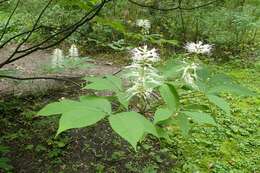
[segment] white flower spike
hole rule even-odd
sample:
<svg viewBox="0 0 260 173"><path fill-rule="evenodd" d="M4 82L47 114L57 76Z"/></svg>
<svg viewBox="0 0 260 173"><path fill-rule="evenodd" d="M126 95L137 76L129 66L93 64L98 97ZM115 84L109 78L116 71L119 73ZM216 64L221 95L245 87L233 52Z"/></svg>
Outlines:
<svg viewBox="0 0 260 173"><path fill-rule="evenodd" d="M180 70L183 70L182 79L189 85L194 88L197 88L197 84L196 86L195 82L198 78L197 73L198 68L199 70L199 65L194 63L188 64L186 63L188 62L185 62L183 63L188 65L184 67Z"/></svg>
<svg viewBox="0 0 260 173"><path fill-rule="evenodd" d="M142 47L139 47L132 50L132 60L133 60L132 64L125 68L129 71L126 75L125 73L125 78L129 79L133 85L127 91L127 99L131 99L131 97L135 96L135 95L141 98L148 99L152 93L154 88L162 84L162 83L164 79L161 75L160 77L158 70L156 69L152 66L154 62L156 62L160 60L159 56L156 51L156 49L153 49L149 50L146 46Z"/></svg>
<svg viewBox="0 0 260 173"><path fill-rule="evenodd" d="M69 56L72 57L79 57L79 52L77 46L74 44L72 44L69 50Z"/></svg>
<svg viewBox="0 0 260 173"><path fill-rule="evenodd" d="M62 50L57 48L57 49L54 50L52 57L52 67L56 68L57 67L62 67L64 61L64 57L63 52Z"/></svg>
<svg viewBox="0 0 260 173"><path fill-rule="evenodd" d="M192 42L185 43L187 44L183 47L190 53L203 54L210 54L213 48L213 45L208 44L204 44L200 41L196 43Z"/></svg>
<svg viewBox="0 0 260 173"><path fill-rule="evenodd" d="M141 28L143 29L145 34L149 34L149 31L151 27L151 24L149 20L145 19L140 19L136 20L136 25Z"/></svg>

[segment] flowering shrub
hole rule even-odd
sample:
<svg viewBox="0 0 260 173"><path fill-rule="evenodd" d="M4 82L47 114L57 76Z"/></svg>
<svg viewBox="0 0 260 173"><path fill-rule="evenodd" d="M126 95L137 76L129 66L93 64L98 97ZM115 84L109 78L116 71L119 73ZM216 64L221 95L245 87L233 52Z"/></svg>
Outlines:
<svg viewBox="0 0 260 173"><path fill-rule="evenodd" d="M77 100L64 99L58 102L50 103L37 113L42 116L60 115L59 128L56 135L70 129L86 127L94 124L105 118L108 119L110 125L115 132L131 144L136 151L137 145L139 141L143 140L146 135L150 134L158 138L170 139L168 134L173 126L178 126L183 135L187 135L192 124L205 124L211 126L215 126L217 121L208 113L201 112L200 110L185 106L180 101L184 93L188 94L192 92L196 92L205 96L213 104L217 106L228 115L230 114L229 104L218 95L224 92L235 93L241 95L253 95L250 91L245 88L240 86L228 77L221 74L214 74L207 72L202 68L198 68L198 65L194 63L177 63L171 60L164 65L160 67L155 66L160 59L156 49L148 49L148 46L143 46L132 50L132 64L126 67L120 76L116 76L110 75L98 77L86 77L87 85L83 88L98 91L110 91L113 96L99 96L95 95L87 96L82 96ZM112 107L112 103L117 106ZM183 87L187 85L191 87Z"/></svg>
<svg viewBox="0 0 260 173"><path fill-rule="evenodd" d="M241 95L253 95L250 91L238 85L230 78L222 74L217 75L204 70L199 64L191 61L197 59L184 58L181 62L169 61L161 67L156 66L160 61L160 56L155 48L149 49L147 45L135 48L131 51L132 57L132 62L128 67L127 65L119 76L111 75L96 77L85 77L86 83L85 89L99 91L110 91L113 96L99 96L95 95L89 96L82 96L77 100L70 100L64 99L58 102L49 104L39 111L38 115L47 116L61 114L57 135L67 130L75 128L80 128L92 125L103 119L107 118L113 130L132 145L135 150L137 150L137 145L148 133L158 138L164 138L169 141L168 134L172 126L178 126L183 135L187 135L192 123L203 124L214 126L216 125L215 119L211 115L200 110L187 107L181 103L182 96L178 93L198 93L208 99L208 101L217 106L228 115L231 114L229 105L224 99L219 96L222 92L229 92ZM184 48L196 58L196 54L210 54L213 46L209 44L199 43L187 43ZM143 35L147 35L151 26L150 20L141 19L136 22L137 26L142 28ZM69 51L71 57L78 57L78 52L75 45L72 45ZM117 106L112 107L112 103ZM58 51L59 54L63 53Z"/></svg>
<svg viewBox="0 0 260 173"><path fill-rule="evenodd" d="M93 67L93 65L89 63L86 63L91 59L87 57L80 57L80 54L78 49L76 45L74 44L72 44L70 48L66 54L60 49L58 48L54 49L51 59L51 65L49 65L43 66L43 71L50 73L54 72L55 73L68 69L71 70L82 68L87 68Z"/></svg>

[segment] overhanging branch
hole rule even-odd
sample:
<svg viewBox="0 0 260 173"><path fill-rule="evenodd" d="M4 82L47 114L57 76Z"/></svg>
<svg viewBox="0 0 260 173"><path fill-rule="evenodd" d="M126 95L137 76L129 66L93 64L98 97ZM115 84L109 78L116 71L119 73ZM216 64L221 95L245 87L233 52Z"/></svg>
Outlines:
<svg viewBox="0 0 260 173"><path fill-rule="evenodd" d="M0 47L0 48L4 47L7 43L18 37L25 35L26 35L25 39L18 45L13 53L4 62L0 63L0 69L4 66L22 58L38 50L42 50L47 49L56 45L60 43L70 36L72 34L80 27L86 23L94 18L100 11L104 6L107 3L111 1L112 0L104 0L99 4L94 7L85 15L78 21L68 27L57 32L53 34L44 40L26 49L20 50L19 50L22 45L24 45L32 34L34 32L41 28L42 27L37 27L37 25L42 16L45 11L49 6L52 1L53 0L49 0L48 4L45 7L41 12L34 25L31 31L27 31L14 36L3 43ZM54 41L58 36L62 36L62 37L55 41Z"/></svg>
<svg viewBox="0 0 260 173"><path fill-rule="evenodd" d="M149 5L135 1L136 0L128 0L129 2L144 8L150 8L155 10L166 11L171 11L181 9L179 10L184 10L189 11L205 7L213 4L219 1L221 0L216 0L203 4L196 6L191 7L189 8L180 6L180 4L177 5L173 7L167 8L160 8L153 5Z"/></svg>

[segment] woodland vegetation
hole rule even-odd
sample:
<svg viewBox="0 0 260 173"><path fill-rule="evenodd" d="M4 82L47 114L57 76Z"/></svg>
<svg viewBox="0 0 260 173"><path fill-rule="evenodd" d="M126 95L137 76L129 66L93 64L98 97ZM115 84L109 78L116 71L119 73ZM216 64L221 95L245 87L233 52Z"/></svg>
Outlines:
<svg viewBox="0 0 260 173"><path fill-rule="evenodd" d="M72 0L0 0L0 172L13 173L70 173L74 172L125 173L172 173L256 173L260 172L260 138L259 134L260 116L260 0Z"/></svg>

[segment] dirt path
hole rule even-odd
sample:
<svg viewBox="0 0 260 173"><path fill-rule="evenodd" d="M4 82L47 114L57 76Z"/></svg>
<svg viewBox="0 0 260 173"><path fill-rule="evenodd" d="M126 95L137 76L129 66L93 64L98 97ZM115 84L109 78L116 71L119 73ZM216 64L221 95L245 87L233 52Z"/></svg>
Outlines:
<svg viewBox="0 0 260 173"><path fill-rule="evenodd" d="M32 54L24 58L6 66L2 69L7 70L14 71L12 75L22 77L36 77L40 76L49 77L58 77L62 76L71 77L79 77L87 75L100 75L111 74L119 70L120 68L119 66L111 65L111 63L103 60L101 61L95 62L95 59L92 63L96 66L92 68L77 69L69 70L64 70L61 72L50 73L43 70L45 66L50 66L51 62L51 57L52 51L48 50L46 51L39 51ZM8 79L0 79L0 95L7 95L11 94L18 95L22 95L31 94L39 92L44 92L50 89L57 89L64 86L64 82L60 81L50 80L43 80L45 79L38 80L20 81ZM14 48L14 46L9 46L6 48L0 49L0 62L2 57L7 57ZM94 56L98 57L99 55Z"/></svg>

